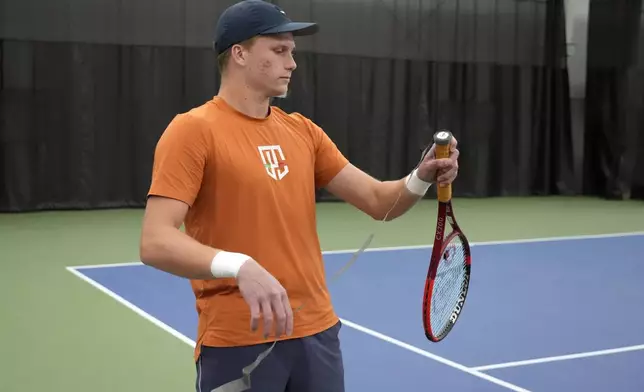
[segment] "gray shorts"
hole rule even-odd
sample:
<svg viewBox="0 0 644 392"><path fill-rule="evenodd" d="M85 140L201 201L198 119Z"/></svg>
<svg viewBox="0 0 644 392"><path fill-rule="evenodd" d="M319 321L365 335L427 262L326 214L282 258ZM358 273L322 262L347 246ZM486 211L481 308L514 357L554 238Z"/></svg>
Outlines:
<svg viewBox="0 0 644 392"><path fill-rule="evenodd" d="M332 327L315 335L299 339L281 341L276 344L272 351L251 374L251 392L344 392L344 376L343 363L338 334L342 324L339 322ZM241 369L254 361L260 353L268 348L272 343L240 347L201 347L201 354L197 362L197 371L196 392L210 392L215 388L242 376Z"/></svg>

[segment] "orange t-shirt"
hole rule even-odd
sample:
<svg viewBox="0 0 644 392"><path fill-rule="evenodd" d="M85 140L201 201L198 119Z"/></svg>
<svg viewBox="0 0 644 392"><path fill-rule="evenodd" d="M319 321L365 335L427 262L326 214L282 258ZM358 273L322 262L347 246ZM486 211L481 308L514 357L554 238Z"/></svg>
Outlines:
<svg viewBox="0 0 644 392"><path fill-rule="evenodd" d="M174 118L156 145L150 194L181 200L190 206L184 225L187 234L204 244L217 248L249 255L268 270L286 289L292 309L306 303L294 316L293 338L315 334L338 322L326 286L325 273L316 224L315 190L326 185L348 162L322 129L298 113L288 114L276 107L272 107L269 116L263 119L255 119L235 110L219 97ZM191 280L199 319L196 358L199 353L199 346L239 346L271 341L263 338L261 320L257 332L250 331L250 310L239 291L234 279Z"/></svg>

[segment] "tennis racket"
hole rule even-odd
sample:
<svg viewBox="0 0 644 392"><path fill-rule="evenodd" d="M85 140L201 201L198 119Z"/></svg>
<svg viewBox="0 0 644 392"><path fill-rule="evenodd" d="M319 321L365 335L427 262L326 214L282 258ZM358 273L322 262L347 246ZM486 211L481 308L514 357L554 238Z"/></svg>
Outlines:
<svg viewBox="0 0 644 392"><path fill-rule="evenodd" d="M423 323L426 336L431 342L438 342L444 339L450 332L462 313L469 287L471 266L471 255L468 240L458 225L454 213L451 201L452 197L452 189L451 185L437 187L438 211L434 242L425 288L423 302ZM439 131L434 135L435 153L436 158L449 158L452 133L446 131Z"/></svg>

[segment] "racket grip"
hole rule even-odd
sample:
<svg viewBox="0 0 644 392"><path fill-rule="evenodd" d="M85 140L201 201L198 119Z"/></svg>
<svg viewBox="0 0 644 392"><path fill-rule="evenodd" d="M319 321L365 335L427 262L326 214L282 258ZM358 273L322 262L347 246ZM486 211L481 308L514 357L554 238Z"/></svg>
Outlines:
<svg viewBox="0 0 644 392"><path fill-rule="evenodd" d="M449 158L450 154L450 150L452 135L449 131L439 131L434 135L435 151L435 158L440 159ZM448 202L452 197L452 188L451 184L442 186L437 184L437 197L440 202Z"/></svg>

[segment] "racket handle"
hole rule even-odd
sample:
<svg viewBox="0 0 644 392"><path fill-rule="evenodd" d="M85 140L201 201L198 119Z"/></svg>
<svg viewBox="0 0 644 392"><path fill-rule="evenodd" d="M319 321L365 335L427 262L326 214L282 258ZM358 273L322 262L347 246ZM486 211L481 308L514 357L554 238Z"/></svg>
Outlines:
<svg viewBox="0 0 644 392"><path fill-rule="evenodd" d="M438 131L434 136L435 150L435 157L438 159L449 158L450 154L450 149L452 134L448 131ZM440 202L447 202L451 200L452 194L452 188L451 184L443 186L439 185L437 187L437 197Z"/></svg>

